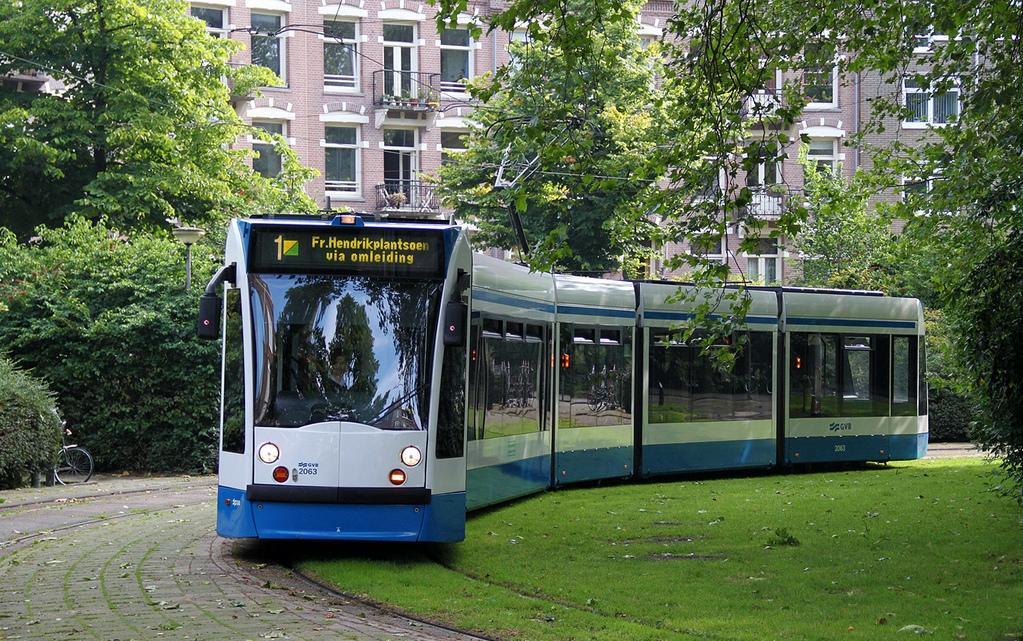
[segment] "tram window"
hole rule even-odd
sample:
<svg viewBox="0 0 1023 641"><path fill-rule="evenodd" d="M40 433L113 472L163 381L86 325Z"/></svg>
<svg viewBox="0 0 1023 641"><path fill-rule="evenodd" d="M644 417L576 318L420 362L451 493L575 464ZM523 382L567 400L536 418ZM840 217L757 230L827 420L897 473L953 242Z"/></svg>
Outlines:
<svg viewBox="0 0 1023 641"><path fill-rule="evenodd" d="M889 416L889 391L890 345L888 336L845 335L818 333L792 333L790 337L790 387L789 414L793 417L828 417Z"/></svg>
<svg viewBox="0 0 1023 641"><path fill-rule="evenodd" d="M222 438L221 449L226 452L245 453L244 396L244 372L241 299L240 289L226 289L226 307L224 348L224 365L222 395Z"/></svg>
<svg viewBox="0 0 1023 641"><path fill-rule="evenodd" d="M572 336L572 342L578 343L582 342L589 343L594 343L596 339L596 329L592 328L576 327Z"/></svg>
<svg viewBox="0 0 1023 641"><path fill-rule="evenodd" d="M469 440L475 440L480 437L476 434L482 427L483 421L481 412L483 407L482 402L483 395L480 384L482 355L481 326L478 321L474 321L470 328L468 384L468 399L469 413L467 425Z"/></svg>
<svg viewBox="0 0 1023 641"><path fill-rule="evenodd" d="M841 416L889 416L888 404L889 336L843 336L842 378Z"/></svg>
<svg viewBox="0 0 1023 641"><path fill-rule="evenodd" d="M431 385L433 338L438 316L441 285L435 281L387 280L375 277L295 274L262 274L250 276L256 361L255 423L260 426L295 427L325 421L352 421L387 430L410 430L427 429Z"/></svg>
<svg viewBox="0 0 1023 641"><path fill-rule="evenodd" d="M839 336L835 334L805 333L792 333L790 337L790 417L840 417L837 359L839 358Z"/></svg>
<svg viewBox="0 0 1023 641"><path fill-rule="evenodd" d="M693 421L690 380L691 350L689 346L677 343L669 343L669 333L658 333L653 336L649 352L649 370L648 419L651 424L672 423L684 423Z"/></svg>
<svg viewBox="0 0 1023 641"><path fill-rule="evenodd" d="M511 322L510 321L506 323L506 336L510 337L519 338L524 337L523 327L523 323Z"/></svg>
<svg viewBox="0 0 1023 641"><path fill-rule="evenodd" d="M621 343L621 330L601 329L600 332L600 343L605 345L610 344L616 345Z"/></svg>
<svg viewBox="0 0 1023 641"><path fill-rule="evenodd" d="M919 415L924 416L928 414L928 389L926 381L927 370L926 363L926 340L918 340L918 349L919 363L918 365Z"/></svg>
<svg viewBox="0 0 1023 641"><path fill-rule="evenodd" d="M446 346L444 350L439 399L437 441L437 457L441 459L462 457L464 453L465 395L466 382L465 377L465 346Z"/></svg>
<svg viewBox="0 0 1023 641"><path fill-rule="evenodd" d="M483 327L482 327L484 335L497 336L503 336L503 322L497 319L485 318L483 321Z"/></svg>
<svg viewBox="0 0 1023 641"><path fill-rule="evenodd" d="M543 326L528 324L530 325L526 325L526 337L530 339L539 340L543 340Z"/></svg>
<svg viewBox="0 0 1023 641"><path fill-rule="evenodd" d="M541 378L542 343L503 339L495 337L485 337L481 342L480 383L476 393L483 397L476 400L483 404L482 425L477 424L477 438L494 438L541 431L539 395Z"/></svg>
<svg viewBox="0 0 1023 641"><path fill-rule="evenodd" d="M774 374L774 345L773 334L769 332L749 332L746 349L748 353L748 369L746 373L744 389L739 391L739 396L746 396L737 401L736 410L736 419L770 419L773 415L773 405L772 401Z"/></svg>
<svg viewBox="0 0 1023 641"><path fill-rule="evenodd" d="M568 359L563 358L558 394L559 425L564 428L628 425L632 423L632 357L631 328L618 330L623 339L620 344L596 344L596 328L580 328L565 324L562 328L561 342Z"/></svg>
<svg viewBox="0 0 1023 641"><path fill-rule="evenodd" d="M893 336L892 341L892 416L915 416L918 410L917 397L917 336Z"/></svg>

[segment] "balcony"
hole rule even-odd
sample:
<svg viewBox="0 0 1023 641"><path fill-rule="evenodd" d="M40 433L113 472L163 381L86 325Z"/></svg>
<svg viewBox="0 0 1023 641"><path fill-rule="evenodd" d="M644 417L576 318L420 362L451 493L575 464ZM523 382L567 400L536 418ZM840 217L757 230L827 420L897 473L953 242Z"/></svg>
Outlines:
<svg viewBox="0 0 1023 641"><path fill-rule="evenodd" d="M434 112L440 109L439 73L424 73L384 69L373 72L373 104L379 108L415 113Z"/></svg>
<svg viewBox="0 0 1023 641"><path fill-rule="evenodd" d="M440 214L440 206L436 193L436 185L418 180L390 180L376 186L378 197L377 207L379 211L389 213L431 215Z"/></svg>
<svg viewBox="0 0 1023 641"><path fill-rule="evenodd" d="M771 120L776 118L776 112L782 103L782 98L773 90L760 90L746 98L743 105L741 115L745 118L753 120Z"/></svg>
<svg viewBox="0 0 1023 641"><path fill-rule="evenodd" d="M751 201L744 209L743 214L767 221L774 221L778 220L792 201L803 196L802 190L796 189L788 189L780 185L751 187L752 197Z"/></svg>
<svg viewBox="0 0 1023 641"><path fill-rule="evenodd" d="M18 91L33 92L41 91L51 79L45 72L34 70L13 70L4 74L0 74L0 83L8 85L12 85L14 89Z"/></svg>

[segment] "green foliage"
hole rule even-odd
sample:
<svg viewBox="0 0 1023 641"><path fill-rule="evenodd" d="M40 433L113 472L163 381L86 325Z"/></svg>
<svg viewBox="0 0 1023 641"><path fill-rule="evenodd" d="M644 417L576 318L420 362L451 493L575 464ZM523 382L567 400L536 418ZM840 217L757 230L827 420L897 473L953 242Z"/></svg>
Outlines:
<svg viewBox="0 0 1023 641"><path fill-rule="evenodd" d="M220 224L230 216L256 211L313 211L316 205L295 187L311 175L288 162L283 179L267 179L251 171L248 151L230 148L248 130L231 105L227 81L241 94L279 81L268 70L253 66L232 66L228 60L240 45L232 40L210 37L201 22L188 16L188 4L180 0L23 0L0 5L0 74L33 67L50 75L65 87L57 93L15 92L9 83L0 93L0 205L6 225L25 239L39 223L57 227L73 211L94 220L104 217L120 228L163 225L167 216L195 224Z"/></svg>
<svg viewBox="0 0 1023 641"><path fill-rule="evenodd" d="M890 217L867 206L878 186L874 174L858 170L849 182L832 172L819 170L817 163L808 159L806 146L801 146L799 159L804 173L806 207L811 214L793 241L801 257L799 285L814 287L875 290L890 292L898 288L900 275L895 254L896 241L891 231Z"/></svg>
<svg viewBox="0 0 1023 641"><path fill-rule="evenodd" d="M26 473L45 471L53 466L59 449L61 424L56 412L53 395L44 382L15 367L11 360L0 355L0 490L21 486Z"/></svg>
<svg viewBox="0 0 1023 641"><path fill-rule="evenodd" d="M971 399L950 390L938 388L930 390L928 404L929 441L934 442L968 442L971 437L971 427L978 415L977 405Z"/></svg>
<svg viewBox="0 0 1023 641"><path fill-rule="evenodd" d="M799 546L800 542L798 538L791 534L787 528L783 527L781 528L776 528L771 536L767 540L767 544L771 546Z"/></svg>
<svg viewBox="0 0 1023 641"><path fill-rule="evenodd" d="M972 435L976 441L1003 459L1003 465L1016 483L1017 498L1023 501L1023 287L1023 232L1017 231L1000 243L960 281L957 298L949 310L949 317L959 351L958 357L965 366L964 371L969 378L970 388L976 391L982 411Z"/></svg>
<svg viewBox="0 0 1023 641"><path fill-rule="evenodd" d="M100 469L162 470L207 470L212 467L216 441L219 376L217 344L196 339L194 321L200 287L184 292L184 247L165 234L123 234L109 226L74 218L63 229L39 229L40 241L27 245L17 243L12 233L0 229L0 298L9 309L0 316L0 341L15 358L47 379L60 400L65 419L79 441L90 449ZM193 278L200 283L218 263L218 251L206 243L193 246Z"/></svg>
<svg viewBox="0 0 1023 641"><path fill-rule="evenodd" d="M510 216L513 209L521 216L531 251L531 266L545 271L554 265L576 271L602 272L622 268L623 258L644 251L634 238L650 234L637 199L650 185L645 171L646 159L655 147L652 53L642 50L636 30L637 1L611 4L586 1L571 2L573 21L562 26L579 38L566 40L564 32L530 27L530 43L515 46L516 63L476 82L471 92L487 104L473 114L477 122L468 142L468 152L456 155L441 172L442 193L461 218L477 225L480 244L508 248L517 246ZM521 176L509 187L495 188L496 175L502 164L506 182ZM501 25L511 19L506 11L492 25ZM615 19L596 24L609 16L601 11L613 11Z"/></svg>

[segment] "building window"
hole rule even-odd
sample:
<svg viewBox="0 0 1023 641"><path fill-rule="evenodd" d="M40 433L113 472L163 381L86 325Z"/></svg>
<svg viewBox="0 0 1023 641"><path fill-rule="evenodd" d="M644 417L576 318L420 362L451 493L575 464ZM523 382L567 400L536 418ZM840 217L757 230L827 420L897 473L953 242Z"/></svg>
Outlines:
<svg viewBox="0 0 1023 641"><path fill-rule="evenodd" d="M324 87L356 90L359 86L358 69L358 26L356 22L324 21Z"/></svg>
<svg viewBox="0 0 1023 641"><path fill-rule="evenodd" d="M422 89L428 91L429 87L421 84L414 76L416 65L414 50L416 39L415 25L386 23L383 26L383 70L384 68L382 95L397 98L407 98L418 97Z"/></svg>
<svg viewBox="0 0 1023 641"><path fill-rule="evenodd" d="M465 92L465 83L473 74L473 68L472 43L468 29L444 29L440 35L441 75L441 91Z"/></svg>
<svg viewBox="0 0 1023 641"><path fill-rule="evenodd" d="M722 263L726 262L726 239L724 235L717 235L709 232L706 236L697 236L690 240L689 245L689 252L691 255L700 257L708 261Z"/></svg>
<svg viewBox="0 0 1023 641"><path fill-rule="evenodd" d="M807 108L832 108L837 107L837 91L838 71L835 65L807 67L803 72L803 83L804 93L809 101ZM811 50L807 53L816 53Z"/></svg>
<svg viewBox="0 0 1023 641"><path fill-rule="evenodd" d="M955 86L946 91L937 92L919 82L914 78L907 78L904 83L904 101L907 112L902 125L909 128L942 125L959 116L960 105L959 88Z"/></svg>
<svg viewBox="0 0 1023 641"><path fill-rule="evenodd" d="M746 178L747 186L753 188L761 188L779 183L779 167L776 159L777 153L775 149L762 143L752 143L749 148L751 155L760 160L755 165L751 166Z"/></svg>
<svg viewBox="0 0 1023 641"><path fill-rule="evenodd" d="M818 171L821 173L830 172L835 175L838 171L838 154L836 148L838 143L837 139L815 139L810 141L808 151L808 159L816 163Z"/></svg>
<svg viewBox="0 0 1023 641"><path fill-rule="evenodd" d="M359 131L358 127L340 126L326 126L325 131L325 189L329 192L344 192L357 195L360 191L359 174L359 149L358 145Z"/></svg>
<svg viewBox="0 0 1023 641"><path fill-rule="evenodd" d="M226 9L200 6L192 6L190 9L190 15L204 22L208 33L214 37L221 38L226 37L227 33L227 26Z"/></svg>
<svg viewBox="0 0 1023 641"><path fill-rule="evenodd" d="M747 280L762 284L771 284L779 282L781 277L779 246L778 238L758 238L755 253L747 253Z"/></svg>
<svg viewBox="0 0 1023 641"><path fill-rule="evenodd" d="M285 56L284 41L279 32L282 27L283 19L280 15L253 13L251 15L251 54L252 64L267 67L284 81L284 60Z"/></svg>
<svg viewBox="0 0 1023 641"><path fill-rule="evenodd" d="M252 147L256 154L253 160L253 170L267 178L275 178L282 172L282 159L280 154L274 149L274 143L252 138ZM264 122L252 122L253 127L260 129L270 134L285 136L284 123Z"/></svg>
<svg viewBox="0 0 1023 641"><path fill-rule="evenodd" d="M521 67L521 53L530 42L530 38L528 32L523 30L518 30L510 33L508 50L509 58L509 63L513 68L518 69Z"/></svg>
<svg viewBox="0 0 1023 641"><path fill-rule="evenodd" d="M450 160L453 154L463 153L468 147L467 142L468 133L464 131L441 131L441 138L442 164L447 164Z"/></svg>
<svg viewBox="0 0 1023 641"><path fill-rule="evenodd" d="M419 206L418 185L415 181L418 165L418 154L416 140L416 131L412 129L401 129L385 128L383 132L384 190L389 207L398 208Z"/></svg>

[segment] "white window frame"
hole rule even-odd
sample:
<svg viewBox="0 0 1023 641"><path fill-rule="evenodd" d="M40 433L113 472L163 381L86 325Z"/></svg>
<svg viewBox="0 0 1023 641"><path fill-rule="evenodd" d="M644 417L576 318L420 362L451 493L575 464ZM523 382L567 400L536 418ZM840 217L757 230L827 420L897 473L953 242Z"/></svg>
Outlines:
<svg viewBox="0 0 1023 641"><path fill-rule="evenodd" d="M463 51L467 53L467 76L465 80L469 81L473 79L475 75L475 56L476 42L472 37L471 29L467 26L460 25L452 30L465 30L468 35L468 45L448 45L442 44L441 34L438 34L438 40L435 42L439 50L444 50ZM447 94L457 94L461 95L466 93L464 82L447 82L440 80L440 92ZM442 68L443 62L441 57L440 63Z"/></svg>
<svg viewBox="0 0 1023 641"><path fill-rule="evenodd" d="M409 126L394 126L388 125L384 129L389 130L401 130L412 131L414 144L410 147L399 147L386 145L383 141L383 129L381 131L382 140L379 144L379 148L384 151L406 152L410 151L414 152L412 157L411 170L411 176L410 180L415 181L419 180L420 167L421 163L420 144L420 134L418 128ZM381 154L381 163L383 158Z"/></svg>
<svg viewBox="0 0 1023 641"><path fill-rule="evenodd" d="M280 33L274 37L278 41L280 60L280 72L278 75L284 84L284 87L270 87L270 89L277 88L287 88L289 80L287 72L287 49L286 42L290 33ZM284 29L288 24L287 19L289 14L275 11L252 11L253 14L268 16L275 16L280 18L280 29ZM250 34L250 48L251 46L251 36L256 34ZM251 50L250 52L250 62L251 60Z"/></svg>
<svg viewBox="0 0 1023 641"><path fill-rule="evenodd" d="M744 251L743 256L746 260L745 270L746 270L745 276L748 281L767 285L771 283L781 283L783 280L783 262L784 252L782 246L782 238L777 237L771 237L761 238L757 240L774 240L776 244L774 254L750 253ZM775 272L776 280L768 282L765 277L767 260L775 260ZM757 268L756 279L752 278L752 272L749 268L751 261L755 261Z"/></svg>
<svg viewBox="0 0 1023 641"><path fill-rule="evenodd" d="M225 6L211 4L200 2L190 3L189 15L191 15L191 8L196 8L208 10L219 11L222 16L222 28L205 27L206 31L212 36L218 38L228 38L230 30L229 15L229 8ZM200 18L193 16L196 19L201 20Z"/></svg>
<svg viewBox="0 0 1023 641"><path fill-rule="evenodd" d="M293 141L289 138L289 122L285 120L269 119L261 118L259 119L253 119L251 124L254 126L261 124L281 124L281 135L290 147ZM261 146L266 147L273 151L273 145L254 136L250 135L249 140L250 145L254 151L260 151L257 147ZM283 170L283 158L282 160L282 172ZM256 158L253 158L253 164ZM274 177L267 177L272 179Z"/></svg>
<svg viewBox="0 0 1023 641"><path fill-rule="evenodd" d="M508 45L506 49L508 57L508 62L509 66L516 70L521 67L521 63L512 51L512 44L528 46L531 41L528 30L522 29L516 29L508 33Z"/></svg>
<svg viewBox="0 0 1023 641"><path fill-rule="evenodd" d="M839 83L838 72L838 67L836 63L831 70L831 86L832 100L829 102L816 102L812 101L807 104L804 109L809 110L830 110L838 108ZM807 70L803 70L803 77L802 79L804 90L806 86L806 73L819 73L817 72L810 72Z"/></svg>
<svg viewBox="0 0 1023 641"><path fill-rule="evenodd" d="M361 126L357 124L324 123L324 137L321 141L321 145L324 149L324 178L325 194L333 199L350 200L362 200L362 170L361 153L362 145ZM334 184L326 178L326 157L328 149L353 149L355 153L355 180L348 184L352 189L345 189L343 184ZM355 142L351 144L327 143L326 130L331 128L349 128L355 130Z"/></svg>
<svg viewBox="0 0 1023 641"><path fill-rule="evenodd" d="M362 67L359 52L359 46L362 41L361 32L361 21L355 18L345 17L334 20L324 18L324 23L333 22L350 22L354 24L354 39L348 39L332 37L325 34L321 37L325 45L330 44L340 44L353 47L353 75L351 84L341 84L346 82L343 76L333 76L335 85L329 82L325 67L323 73L324 93L359 93L361 89L361 73Z"/></svg>
<svg viewBox="0 0 1023 641"><path fill-rule="evenodd" d="M927 44L923 46L919 46L914 42L913 54L925 54L932 53L934 43L939 42L947 42L950 38L945 34L928 33L926 34L918 34L914 35L914 40L919 40L926 39Z"/></svg>
<svg viewBox="0 0 1023 641"><path fill-rule="evenodd" d="M469 148L456 148L444 147L443 142L443 135L446 133L455 133L461 136L468 136L470 132L468 130L447 128L445 129L441 129L441 143L438 143L436 149L441 152L442 156L442 165L444 161L443 156L446 155L459 154L467 152Z"/></svg>
<svg viewBox="0 0 1023 641"><path fill-rule="evenodd" d="M420 30L417 22L411 22L395 20L387 20L382 23L381 34L383 34L383 27L388 25L407 26L412 26L412 38L410 42L386 40L383 35L379 36L379 41L385 49L389 47L410 49L410 68L408 72L416 82L409 83L418 97L421 88L418 77L419 67L419 58L418 49L420 45ZM381 95L393 95L388 91L394 87L384 87ZM399 68L392 70L396 73L404 73L400 68L399 60ZM381 68L382 70L384 57L381 53Z"/></svg>
<svg viewBox="0 0 1023 641"><path fill-rule="evenodd" d="M829 137L825 138L812 138L811 142L824 141L831 142L831 153L825 156L819 155L814 155L809 152L812 147L808 147L807 154L807 159L816 163L820 161L830 161L834 175L838 175L839 169L839 163L842 159L839 147L839 139Z"/></svg>
<svg viewBox="0 0 1023 641"><path fill-rule="evenodd" d="M907 86L907 79L902 80L902 106L908 109L908 95L913 94L927 94L927 113L926 120L920 121L903 119L901 124L904 129L923 129L946 126L949 122L934 122L935 92L933 86L924 88ZM960 85L958 78L949 90L943 93L956 93L956 119L961 115L962 103Z"/></svg>
<svg viewBox="0 0 1023 641"><path fill-rule="evenodd" d="M694 251L692 238L687 241L687 246L686 253L693 256L699 256L706 260L723 264L727 264L727 232L722 234L718 239L718 251L714 253L699 254Z"/></svg>

